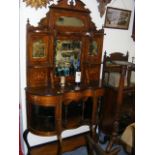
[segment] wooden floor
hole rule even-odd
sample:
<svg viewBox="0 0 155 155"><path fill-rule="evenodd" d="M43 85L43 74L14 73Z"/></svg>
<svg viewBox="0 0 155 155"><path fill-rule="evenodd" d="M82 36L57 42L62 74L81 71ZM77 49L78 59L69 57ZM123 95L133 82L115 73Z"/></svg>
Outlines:
<svg viewBox="0 0 155 155"><path fill-rule="evenodd" d="M89 133L84 133L86 134L77 135L79 136L74 136L70 138L63 139L63 152L66 152L71 151L81 146L86 145L85 135ZM55 143L48 143L38 146L32 147L31 151L31 155L57 155L57 142L53 142Z"/></svg>

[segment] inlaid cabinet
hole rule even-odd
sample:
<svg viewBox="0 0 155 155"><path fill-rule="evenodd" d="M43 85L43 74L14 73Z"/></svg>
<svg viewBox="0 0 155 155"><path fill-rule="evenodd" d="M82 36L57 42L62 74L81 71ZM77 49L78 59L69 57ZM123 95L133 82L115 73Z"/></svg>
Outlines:
<svg viewBox="0 0 155 155"><path fill-rule="evenodd" d="M104 29L97 30L97 29L91 18L89 9L86 9L85 4L79 0L75 0L75 2L66 0L59 0L57 4L53 4L49 7L49 11L47 12L45 17L41 19L37 26L31 25L31 21L27 20L26 35L27 39L26 46L27 46L26 57L27 61L26 66L27 85L25 89L26 93L27 119L27 129L24 133L24 138L28 148L28 153L31 154L31 147L27 139L27 134L31 132L36 135L45 136L57 135L58 143L57 154L61 154L65 150L61 134L65 130L85 125L89 125L90 132L92 136L95 136L95 130L98 119L97 115L99 104L99 98L104 95L104 91L100 76L101 60L104 36ZM81 73L82 77L80 86L75 86L75 72L77 68L78 62L80 62ZM62 87L60 83L62 75L65 79L65 85ZM72 125L76 123L76 126Z"/></svg>
<svg viewBox="0 0 155 155"><path fill-rule="evenodd" d="M90 15L91 12L85 8L85 4L81 1L77 0L75 5L72 4L72 0L70 3L66 0L60 0L57 5L54 4L49 7L49 11L46 15L46 17L40 20L39 24L35 27L31 25L28 19L27 26L27 86L29 87L48 86L59 82L61 76L65 76L68 81L74 82L74 75L77 65L78 59L80 62L82 73L82 78L85 79L85 64L86 64L90 64L94 68L89 70L97 76L90 77L93 81L95 77L99 77L101 60L104 31L103 29L97 30L95 25L92 21ZM98 62L99 65L92 65L94 62ZM90 67L87 65L87 69ZM51 74L52 76L52 82L51 79Z"/></svg>

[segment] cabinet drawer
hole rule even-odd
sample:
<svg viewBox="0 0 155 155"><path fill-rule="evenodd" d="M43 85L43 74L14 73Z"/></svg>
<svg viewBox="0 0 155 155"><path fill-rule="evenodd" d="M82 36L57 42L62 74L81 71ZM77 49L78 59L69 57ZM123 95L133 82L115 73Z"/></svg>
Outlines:
<svg viewBox="0 0 155 155"><path fill-rule="evenodd" d="M57 106L58 103L57 96L39 96L35 95L27 94L27 98L30 103L32 104L36 104L44 106ZM61 95L60 98L61 100Z"/></svg>

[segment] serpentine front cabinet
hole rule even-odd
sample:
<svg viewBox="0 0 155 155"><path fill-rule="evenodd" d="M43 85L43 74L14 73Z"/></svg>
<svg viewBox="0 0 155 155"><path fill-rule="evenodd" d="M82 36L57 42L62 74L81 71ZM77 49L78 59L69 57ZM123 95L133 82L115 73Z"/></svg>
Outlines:
<svg viewBox="0 0 155 155"><path fill-rule="evenodd" d="M96 90L99 90L99 94L103 95L102 83L100 80L100 74L102 50L104 31L103 29L97 30L95 25L92 21L90 15L91 12L85 8L85 4L79 0L75 0L75 5L72 1L68 2L67 0L59 0L57 4L53 4L50 6L45 18L41 19L37 27L31 25L28 19L27 26L27 75L26 99L27 109L27 118L28 130L36 134L45 136L57 134L59 139L64 123L68 119L62 120L66 115L73 117L72 113L76 116L81 115L79 120L83 120L81 124L85 122L95 122L95 116L94 112L98 109L96 105L94 110L93 107L97 94ZM68 93L70 92L79 93L81 94L80 101L67 108L64 104L64 94ZM82 82L80 87L76 87L74 81L76 68L79 61L82 75ZM65 87L60 87L60 80L62 76L65 77ZM85 90L92 92L92 95L85 97L82 95ZM92 100L90 105L89 105L86 100ZM68 128L72 128L72 123L66 127ZM86 106L83 106L82 102L86 102ZM75 110L75 113L71 112Z"/></svg>

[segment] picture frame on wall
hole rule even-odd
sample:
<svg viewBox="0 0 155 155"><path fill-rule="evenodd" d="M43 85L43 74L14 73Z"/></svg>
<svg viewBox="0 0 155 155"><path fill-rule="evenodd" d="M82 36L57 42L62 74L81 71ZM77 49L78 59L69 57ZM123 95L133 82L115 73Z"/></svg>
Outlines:
<svg viewBox="0 0 155 155"><path fill-rule="evenodd" d="M130 21L131 13L131 11L130 10L118 9L120 8L107 7L104 26L106 28L122 29L128 30Z"/></svg>

